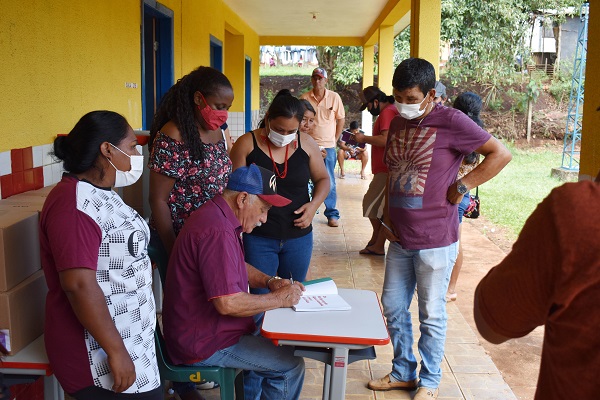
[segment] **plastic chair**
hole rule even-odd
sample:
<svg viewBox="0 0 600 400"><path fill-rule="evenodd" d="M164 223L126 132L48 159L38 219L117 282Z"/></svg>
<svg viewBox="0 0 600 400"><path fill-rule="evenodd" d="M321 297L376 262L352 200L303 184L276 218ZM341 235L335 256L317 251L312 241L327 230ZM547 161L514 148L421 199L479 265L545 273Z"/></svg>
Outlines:
<svg viewBox="0 0 600 400"><path fill-rule="evenodd" d="M199 367L175 365L170 360L166 351L164 340L158 321L157 322L155 333L155 341L158 365L160 373L161 379L177 382L190 382L199 383L202 381L210 381L217 382L220 386L220 399L225 400L244 399L243 382L243 370L233 368L211 367ZM162 249L158 249L152 246L148 246L148 253L150 258L157 266L161 279L163 290L166 274L166 269L168 262L168 256Z"/></svg>

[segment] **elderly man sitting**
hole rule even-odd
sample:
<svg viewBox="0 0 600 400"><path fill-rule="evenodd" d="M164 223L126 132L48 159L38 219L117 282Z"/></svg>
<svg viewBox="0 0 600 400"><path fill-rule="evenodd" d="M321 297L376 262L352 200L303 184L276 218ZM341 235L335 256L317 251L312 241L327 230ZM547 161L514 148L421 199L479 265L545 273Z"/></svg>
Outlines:
<svg viewBox="0 0 600 400"><path fill-rule="evenodd" d="M252 315L269 310L297 304L304 288L301 284L269 276L245 263L241 236L243 232L250 233L254 228L267 221L267 213L271 206L285 206L291 201L276 194L276 180L272 172L252 164L233 171L224 193L207 202L191 215L177 238L170 259L167 275L163 311L164 332L167 352L175 364L239 368L256 373L262 381L261 393L247 393L251 388L246 384L246 398L299 399L304 377L304 360L293 355L293 348L275 346L270 340L252 334L256 329ZM249 287L268 288L270 293L259 295L249 294ZM181 392L182 398L201 398L195 390L187 394Z"/></svg>

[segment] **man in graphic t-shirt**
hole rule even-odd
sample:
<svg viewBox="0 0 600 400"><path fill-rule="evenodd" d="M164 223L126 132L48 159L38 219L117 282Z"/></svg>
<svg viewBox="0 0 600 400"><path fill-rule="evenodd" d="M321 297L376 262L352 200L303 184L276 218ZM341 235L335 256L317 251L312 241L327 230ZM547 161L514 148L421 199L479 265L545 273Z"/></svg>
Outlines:
<svg viewBox="0 0 600 400"><path fill-rule="evenodd" d="M394 350L391 373L380 379L371 380L368 386L373 390L418 390L414 399L419 400L437 399L441 376L441 363L444 352L447 318L445 296L453 266L457 255L458 225L457 207L466 192L495 176L511 160L511 154L504 146L460 111L434 103L435 69L428 61L417 58L405 59L396 69L393 78L393 93L400 116L394 118L390 125L384 159L389 171L384 222L394 230L388 236L390 243L386 257L386 265L382 302ZM417 363L412 350L413 341L411 315L408 309L417 287L421 337L417 346L421 357L421 368L417 380ZM455 179L463 157L475 150L486 158L462 179Z"/></svg>

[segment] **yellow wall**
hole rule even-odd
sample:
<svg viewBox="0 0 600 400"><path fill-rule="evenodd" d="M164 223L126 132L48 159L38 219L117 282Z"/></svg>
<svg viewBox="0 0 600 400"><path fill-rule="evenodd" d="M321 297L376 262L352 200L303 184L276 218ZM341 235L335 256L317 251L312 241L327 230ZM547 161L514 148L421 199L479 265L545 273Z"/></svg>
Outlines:
<svg viewBox="0 0 600 400"><path fill-rule="evenodd" d="M590 6L586 71L585 92L585 98L583 110L583 116L580 169L580 179L592 179L597 175L600 168L600 131L598 127L600 126L600 111L596 111L600 106L600 94L598 81L595 81L594 73L600 69L600 8L598 8L598 3Z"/></svg>
<svg viewBox="0 0 600 400"><path fill-rule="evenodd" d="M394 49L393 45L394 39L394 26L381 26L379 30L378 65L378 87L387 94L392 94L392 80L395 66L393 64L393 57Z"/></svg>
<svg viewBox="0 0 600 400"><path fill-rule="evenodd" d="M258 110L260 106L259 93L260 79L259 75L260 57L260 49L259 36L236 14L224 4L223 8L226 22L225 28L231 32L243 36L244 60L236 60L241 64L225 65L225 73L228 77L230 73L234 73L244 75L244 62L246 55L251 59L252 69L252 110ZM249 111L244 109L244 95L243 91L239 90L235 94L236 100L230 111ZM213 2L206 2L213 5Z"/></svg>
<svg viewBox="0 0 600 400"><path fill-rule="evenodd" d="M91 2L86 1L56 0L49 2L24 2L15 1L3 1L0 19L0 86L4 92L0 99L0 151L49 143L57 133L68 132L82 115L89 111L97 109L109 109L124 114L134 128L141 126L140 3L136 1L111 0ZM137 83L137 89L126 88L125 82Z"/></svg>
<svg viewBox="0 0 600 400"><path fill-rule="evenodd" d="M142 2L138 0L111 0L95 1L54 0L50 2L23 2L16 0L3 1L0 19L0 85L4 93L0 100L0 151L51 143L57 133L67 133L84 113L97 109L109 109L123 114L135 129L142 127L141 76L141 50L140 35ZM252 97L252 109L257 110L259 106L259 39L257 34L220 0L162 0L158 2L173 11L174 39L174 75L175 81L201 65L210 65L210 34L222 41L225 52L228 45L225 32L227 25L237 36L235 58L224 58L224 70L238 81L233 111L243 111L244 86L243 65L245 54L253 60ZM125 83L135 83L137 88L127 88Z"/></svg>
<svg viewBox="0 0 600 400"><path fill-rule="evenodd" d="M374 45L365 45L363 48L363 89L374 84Z"/></svg>
<svg viewBox="0 0 600 400"><path fill-rule="evenodd" d="M411 17L411 57L417 57L425 59L431 63L434 67L436 72L436 76L439 77L439 72L441 13L441 0L412 0Z"/></svg>

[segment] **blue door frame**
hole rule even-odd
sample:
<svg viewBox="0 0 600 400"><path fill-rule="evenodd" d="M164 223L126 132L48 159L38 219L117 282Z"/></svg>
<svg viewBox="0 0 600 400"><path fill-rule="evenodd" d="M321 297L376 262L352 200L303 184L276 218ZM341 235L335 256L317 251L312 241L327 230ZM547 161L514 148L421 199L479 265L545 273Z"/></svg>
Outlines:
<svg viewBox="0 0 600 400"><path fill-rule="evenodd" d="M165 94L170 89L174 82L173 12L172 10L153 0L143 0L142 48L142 115L143 129L148 130L150 129L156 108Z"/></svg>
<svg viewBox="0 0 600 400"><path fill-rule="evenodd" d="M251 82L252 74L251 68L252 66L252 62L250 58L246 56L245 63L245 132L251 131L253 129L252 124L252 95L251 97L252 80Z"/></svg>
<svg viewBox="0 0 600 400"><path fill-rule="evenodd" d="M223 72L223 45L221 41L211 35L210 38L210 66L216 69L221 72Z"/></svg>

